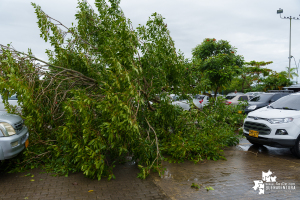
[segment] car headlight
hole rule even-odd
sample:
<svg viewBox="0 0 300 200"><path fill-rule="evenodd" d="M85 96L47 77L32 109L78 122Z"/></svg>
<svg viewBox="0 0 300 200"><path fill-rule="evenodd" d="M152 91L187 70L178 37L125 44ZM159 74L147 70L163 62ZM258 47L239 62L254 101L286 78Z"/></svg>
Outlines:
<svg viewBox="0 0 300 200"><path fill-rule="evenodd" d="M272 124L275 124L288 123L293 121L293 118L287 117L289 118L271 118L267 120Z"/></svg>
<svg viewBox="0 0 300 200"><path fill-rule="evenodd" d="M247 109L252 110L256 109L257 106L255 105L250 105L252 106L248 106Z"/></svg>
<svg viewBox="0 0 300 200"><path fill-rule="evenodd" d="M1 122L0 125L0 130L3 134L5 136L11 136L16 134L16 133L13 127L9 124L5 122Z"/></svg>

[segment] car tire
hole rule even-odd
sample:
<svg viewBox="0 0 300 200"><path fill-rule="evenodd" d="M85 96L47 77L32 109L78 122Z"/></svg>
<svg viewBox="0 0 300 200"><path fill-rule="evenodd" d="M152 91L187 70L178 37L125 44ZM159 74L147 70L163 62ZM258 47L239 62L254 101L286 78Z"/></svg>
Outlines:
<svg viewBox="0 0 300 200"><path fill-rule="evenodd" d="M295 157L300 158L300 135L299 135L294 146L291 148L290 149L291 152Z"/></svg>

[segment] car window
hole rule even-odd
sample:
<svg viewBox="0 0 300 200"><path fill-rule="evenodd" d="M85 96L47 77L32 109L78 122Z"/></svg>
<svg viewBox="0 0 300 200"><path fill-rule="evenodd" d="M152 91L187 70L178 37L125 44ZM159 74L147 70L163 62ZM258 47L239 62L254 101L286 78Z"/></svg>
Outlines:
<svg viewBox="0 0 300 200"><path fill-rule="evenodd" d="M204 99L205 96L203 95L195 95L194 98L197 99Z"/></svg>
<svg viewBox="0 0 300 200"><path fill-rule="evenodd" d="M283 98L278 99L277 101L271 104L272 107L276 109L291 109L300 110L300 95L288 95L290 96L286 96Z"/></svg>
<svg viewBox="0 0 300 200"><path fill-rule="evenodd" d="M272 102L276 101L283 96L280 94L275 94L271 99Z"/></svg>
<svg viewBox="0 0 300 200"><path fill-rule="evenodd" d="M17 95L15 94L10 97L8 97L8 100L18 100ZM0 99L3 99L1 95L0 94Z"/></svg>
<svg viewBox="0 0 300 200"><path fill-rule="evenodd" d="M236 96L226 96L225 99L230 100L234 98Z"/></svg>
<svg viewBox="0 0 300 200"><path fill-rule="evenodd" d="M262 94L260 95L255 97L250 100L250 102L268 102L273 95L274 94Z"/></svg>
<svg viewBox="0 0 300 200"><path fill-rule="evenodd" d="M248 97L246 96L240 96L238 100L239 101L248 101Z"/></svg>
<svg viewBox="0 0 300 200"><path fill-rule="evenodd" d="M13 95L10 97L8 97L8 100L18 100L17 97L16 93L15 95Z"/></svg>

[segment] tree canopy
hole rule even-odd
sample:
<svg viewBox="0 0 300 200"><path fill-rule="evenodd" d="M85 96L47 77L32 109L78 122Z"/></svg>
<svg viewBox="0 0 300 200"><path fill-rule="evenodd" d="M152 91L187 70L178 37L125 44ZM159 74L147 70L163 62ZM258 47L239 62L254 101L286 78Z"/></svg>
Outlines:
<svg viewBox="0 0 300 200"><path fill-rule="evenodd" d="M198 71L203 72L205 77L210 81L212 88L216 95L219 90L221 86L229 85L234 77L241 73L241 69L243 65L244 61L243 57L241 55L237 55L236 48L230 45L228 41L222 40L217 41L216 39L212 38L205 38L202 43L194 48L192 52L194 62L197 67L198 65Z"/></svg>
<svg viewBox="0 0 300 200"><path fill-rule="evenodd" d="M145 26L140 25L135 31L129 19L127 19L119 6L120 0L109 0L109 4L102 0L95 0L97 11L93 10L86 1L78 1L78 11L75 16L78 24L68 28L59 21L47 15L40 6L32 3L37 17L42 39L51 44L54 50L46 50L49 61L45 62L33 56L30 50L26 53L20 52L7 45L1 45L0 62L1 73L0 82L0 92L3 96L8 112L21 114L30 132L30 146L16 158L11 160L11 171L17 171L37 167L41 167L57 174L66 175L73 172L81 171L88 177L100 179L105 175L109 179L114 178L113 169L116 163L124 162L126 155L137 161L141 170L139 178L145 178L153 168L160 172L160 162L164 159L180 161L189 160L197 162L203 159L222 159L222 147L237 144L236 127L240 126L243 116L237 113L237 108L226 107L221 101L213 103L201 112L193 106L190 113L171 105L167 96L170 92L183 95L191 91L190 83L194 80L189 74L190 63L186 61L181 53L176 51L173 41L162 16L156 13L151 16ZM238 72L243 57L236 56L233 48L225 41L218 41L205 42L204 50L200 49L207 57L199 60L201 70L208 70L208 74L217 90L219 86L230 80ZM8 104L8 96L15 93L19 95L18 101L22 109L21 113ZM37 62L41 63L50 69L46 73ZM217 69L225 73L219 77L216 73ZM221 77L221 81L215 80Z"/></svg>

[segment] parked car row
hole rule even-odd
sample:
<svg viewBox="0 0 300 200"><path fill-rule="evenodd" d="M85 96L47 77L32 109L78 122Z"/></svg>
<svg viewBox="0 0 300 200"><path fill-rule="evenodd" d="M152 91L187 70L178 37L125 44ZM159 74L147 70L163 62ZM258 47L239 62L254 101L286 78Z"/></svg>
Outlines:
<svg viewBox="0 0 300 200"><path fill-rule="evenodd" d="M289 147L294 155L300 158L300 93L291 94L289 93L250 93L246 94L240 93L232 93L227 95L225 103L228 105L236 105L242 102L248 102L248 105L245 110L248 115L243 124L243 134L252 144L259 145L267 145L277 147ZM19 154L23 149L28 147L29 143L29 135L28 130L20 116L7 113L3 104L3 100L0 95L0 160L9 159ZM191 110L190 101L187 99L182 99L177 95L172 94L169 95L172 105L180 106L184 110ZM204 95L197 95L193 96L189 95L193 103L196 107L201 109L209 103L210 96ZM17 96L15 94L9 98L9 103L12 105L18 105L17 100Z"/></svg>

